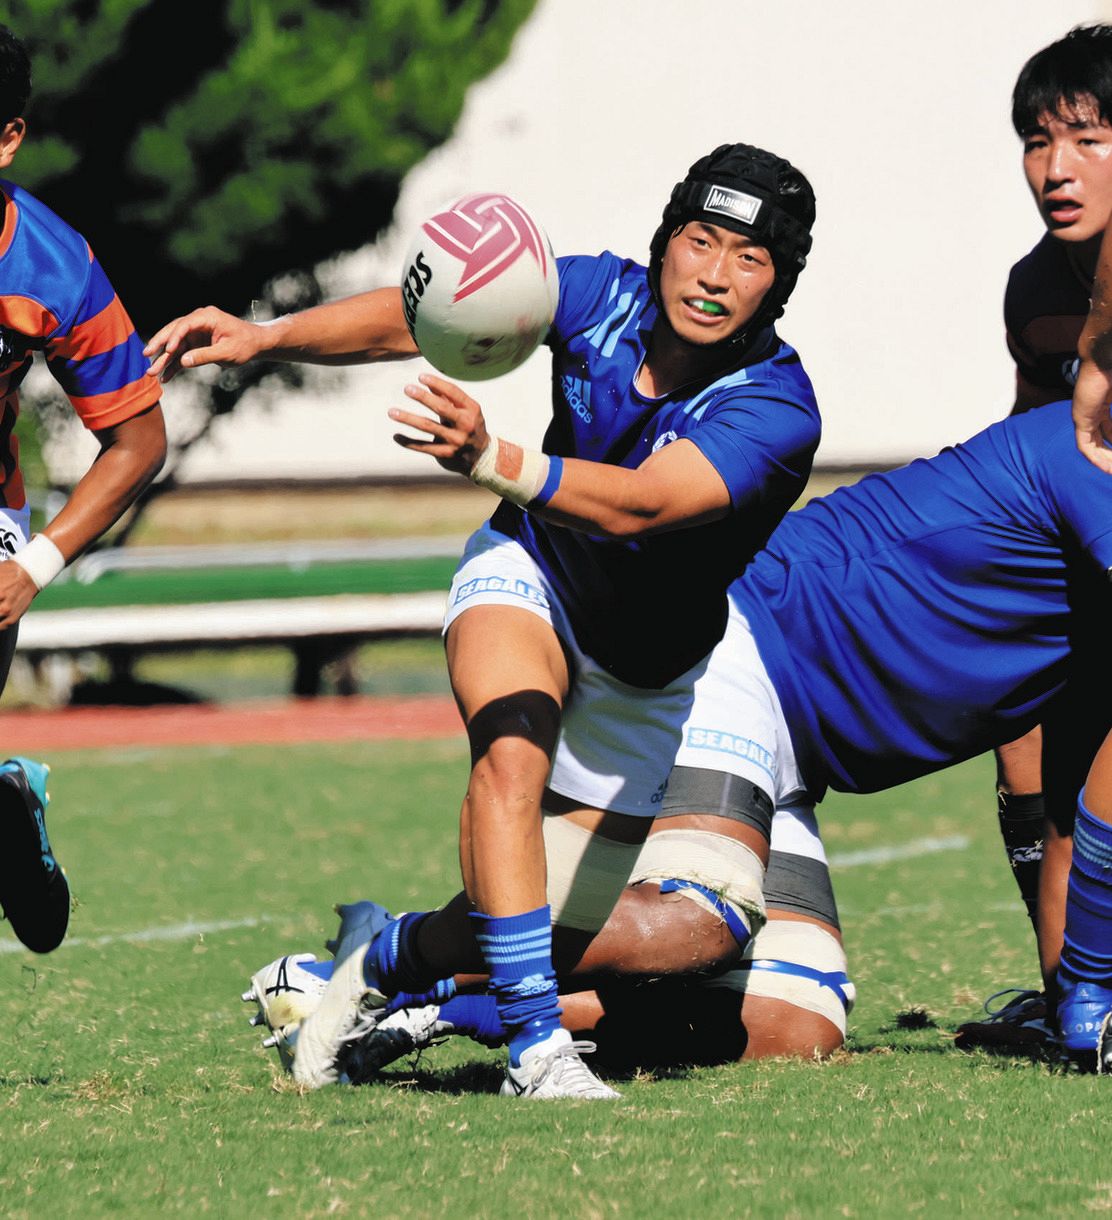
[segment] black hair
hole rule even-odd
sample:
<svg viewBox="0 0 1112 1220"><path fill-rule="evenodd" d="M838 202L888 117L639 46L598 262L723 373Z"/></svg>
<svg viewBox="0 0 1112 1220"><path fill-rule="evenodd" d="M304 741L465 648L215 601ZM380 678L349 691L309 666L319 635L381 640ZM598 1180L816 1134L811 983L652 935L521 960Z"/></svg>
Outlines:
<svg viewBox="0 0 1112 1220"><path fill-rule="evenodd" d="M31 91L31 67L29 57L23 44L6 25L0 24L0 127L24 113Z"/></svg>
<svg viewBox="0 0 1112 1220"><path fill-rule="evenodd" d="M725 343L740 344L781 316L811 247L811 231L816 215L815 194L806 176L788 161L768 151L746 144L724 144L692 164L685 179L675 186L650 246L649 283L659 304L659 280L664 253L670 238L691 220L702 220L752 236L769 250L777 277L751 321ZM753 208L751 216L745 210L746 204Z"/></svg>
<svg viewBox="0 0 1112 1220"><path fill-rule="evenodd" d="M1034 54L1022 68L1013 91L1012 122L1016 132L1022 137L1037 129L1042 119L1047 115L1064 117L1091 98L1096 102L1099 120L1112 123L1112 24L1092 24L1074 27L1062 38Z"/></svg>

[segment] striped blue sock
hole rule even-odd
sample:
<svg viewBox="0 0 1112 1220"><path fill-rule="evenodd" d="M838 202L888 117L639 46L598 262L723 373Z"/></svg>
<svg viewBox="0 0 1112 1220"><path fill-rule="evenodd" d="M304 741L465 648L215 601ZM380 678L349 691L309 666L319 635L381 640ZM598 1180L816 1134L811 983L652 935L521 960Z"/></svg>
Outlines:
<svg viewBox="0 0 1112 1220"><path fill-rule="evenodd" d="M364 964L364 976L367 983L390 995L397 992L424 993L437 982L436 977L423 962L417 950L417 936L421 925L432 912L412 912L400 916L387 925L368 949Z"/></svg>
<svg viewBox="0 0 1112 1220"><path fill-rule="evenodd" d="M490 975L489 987L497 1002L498 1012L509 1034L510 1063L516 1067L524 1050L550 1036L561 1024L556 981L551 959L551 918L549 905L532 911L509 917L494 917L472 911L470 918L475 921L475 934Z"/></svg>
<svg viewBox="0 0 1112 1220"><path fill-rule="evenodd" d="M1098 983L1108 986L1112 983L1112 826L1090 813L1084 806L1084 792L1079 802L1073 842L1073 855L1068 884L1065 939L1061 960L1061 969L1066 980Z"/></svg>

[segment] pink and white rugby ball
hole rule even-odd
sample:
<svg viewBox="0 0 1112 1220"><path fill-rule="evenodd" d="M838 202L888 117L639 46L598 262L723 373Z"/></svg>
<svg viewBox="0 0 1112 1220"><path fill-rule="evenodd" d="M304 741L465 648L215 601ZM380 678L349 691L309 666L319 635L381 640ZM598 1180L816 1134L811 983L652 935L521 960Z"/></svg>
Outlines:
<svg viewBox="0 0 1112 1220"><path fill-rule="evenodd" d="M550 243L542 228L523 206L503 194L468 195L422 223L407 253L401 287L405 317L411 334L424 357L444 375L463 380L486 380L506 374L523 363L543 340L554 318L558 297L558 275Z"/></svg>

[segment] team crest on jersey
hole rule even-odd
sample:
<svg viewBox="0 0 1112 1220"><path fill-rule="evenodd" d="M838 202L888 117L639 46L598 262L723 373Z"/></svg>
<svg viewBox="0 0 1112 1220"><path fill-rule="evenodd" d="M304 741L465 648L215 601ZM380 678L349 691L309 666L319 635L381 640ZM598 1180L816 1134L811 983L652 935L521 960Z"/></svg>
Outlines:
<svg viewBox="0 0 1112 1220"><path fill-rule="evenodd" d="M669 430L657 438L652 447L653 454L658 451L666 445L677 439L677 433L673 430Z"/></svg>
<svg viewBox="0 0 1112 1220"><path fill-rule="evenodd" d="M0 528L0 560L5 560L16 553L19 548L19 539L15 533L7 529Z"/></svg>
<svg viewBox="0 0 1112 1220"><path fill-rule="evenodd" d="M464 263L453 300L458 301L480 289L523 256L533 256L543 272L547 273L548 255L544 237L526 212L512 200L501 194L482 194L463 198L451 210L432 216L421 228L440 247Z"/></svg>

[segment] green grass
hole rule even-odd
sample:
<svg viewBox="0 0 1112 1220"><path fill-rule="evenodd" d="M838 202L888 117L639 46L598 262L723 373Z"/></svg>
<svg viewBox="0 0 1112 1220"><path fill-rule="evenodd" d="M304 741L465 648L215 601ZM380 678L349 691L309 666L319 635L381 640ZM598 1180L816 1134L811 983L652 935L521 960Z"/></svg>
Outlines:
<svg viewBox="0 0 1112 1220"><path fill-rule="evenodd" d="M128 605L157 605L351 594L405 593L447 589L459 560L453 556L315 564L302 568L286 565L233 568L107 572L89 585L69 579L46 588L36 599L35 610L49 610Z"/></svg>
<svg viewBox="0 0 1112 1220"><path fill-rule="evenodd" d="M835 869L858 1003L851 1017L850 1050L827 1064L780 1062L646 1073L619 1082L624 1098L614 1106L515 1104L497 1098L498 1056L464 1041L447 1044L371 1087L300 1095L280 1076L237 998L252 971L280 952L317 948L333 930L332 901L370 894L401 910L445 898L456 885L455 822L468 766L462 742L61 754L53 760L51 830L79 897L68 944L49 958L0 951L4 1047L0 1070L0 1185L5 1216L328 1215L598 1217L619 1215L906 1216L1081 1214L1112 1209L1112 1175L1105 1165L1108 1082L1058 1073L1044 1065L954 1052L949 1034L996 987L1035 981L1034 949L996 838L991 768L981 761L885 796L828 801L822 823L835 858L867 848L967 836L968 845L888 863ZM898 1014L922 1008L921 1028L903 1028Z"/></svg>

